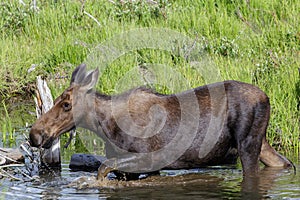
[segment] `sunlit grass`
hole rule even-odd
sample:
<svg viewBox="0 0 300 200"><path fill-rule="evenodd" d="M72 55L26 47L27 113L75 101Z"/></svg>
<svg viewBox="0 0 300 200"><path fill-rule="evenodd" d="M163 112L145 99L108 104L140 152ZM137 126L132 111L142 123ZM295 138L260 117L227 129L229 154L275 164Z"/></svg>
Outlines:
<svg viewBox="0 0 300 200"><path fill-rule="evenodd" d="M0 123L2 126L2 130L1 128L2 134L2 142L5 143L10 142L8 143L13 143L15 141L14 134L15 131L12 126L12 122L7 110L6 106L4 101L2 101L2 103L4 110L5 114L4 118L1 119Z"/></svg>
<svg viewBox="0 0 300 200"><path fill-rule="evenodd" d="M37 1L39 9L35 11L29 5L29 1L25 1L28 5L22 6L17 0L11 1L1 1L0 14L0 76L0 90L1 98L10 98L28 92L24 90L30 83L34 83L36 75L41 74L49 79L52 94L56 97L68 86L69 81L68 77L61 79L54 79L55 75L59 77L69 75L76 65L84 61L94 47L116 35L135 28L146 27L166 28L180 32L201 43L214 64L220 71L222 80L233 79L257 85L269 95L272 108L272 113L268 133L268 138L275 147L283 151L299 151L299 111L297 107L299 103L299 76L298 69L300 65L300 20L299 15L300 1L277 1L273 0L261 1L257 0L251 1L189 1L181 0L177 1L159 0L157 5L149 5L143 1L123 4L118 1L114 4L109 1L85 1L84 8L79 1ZM184 59L169 52L145 49L125 54L109 65L101 76L97 88L102 92L112 94L120 92L125 86L120 87L120 80L126 76L133 75L133 69L151 63L170 67L186 79L191 87L196 87L205 83L205 79ZM155 89L165 93L170 93L175 91L157 84ZM10 129L9 124L2 122L2 129ZM28 69L33 65L37 67L29 74ZM90 18L86 13L90 14L95 19ZM127 82L128 87L134 86Z"/></svg>

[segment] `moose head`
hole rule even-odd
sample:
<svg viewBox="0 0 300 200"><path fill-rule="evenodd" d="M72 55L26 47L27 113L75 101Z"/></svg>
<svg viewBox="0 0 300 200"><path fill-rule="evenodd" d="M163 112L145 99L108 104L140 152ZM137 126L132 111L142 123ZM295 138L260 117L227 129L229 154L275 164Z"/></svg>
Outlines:
<svg viewBox="0 0 300 200"><path fill-rule="evenodd" d="M93 92L93 88L97 82L99 74L98 69L90 72L86 72L86 65L82 64L76 68L72 74L70 85L54 102L54 106L46 113L39 118L33 125L31 129L29 134L30 142L32 146L37 147L50 148L54 139L58 137L62 134L67 132L75 128L77 124L81 124L89 123L89 119L87 116L83 117L86 113L90 113L92 115L93 111L92 110L93 102L88 98Z"/></svg>

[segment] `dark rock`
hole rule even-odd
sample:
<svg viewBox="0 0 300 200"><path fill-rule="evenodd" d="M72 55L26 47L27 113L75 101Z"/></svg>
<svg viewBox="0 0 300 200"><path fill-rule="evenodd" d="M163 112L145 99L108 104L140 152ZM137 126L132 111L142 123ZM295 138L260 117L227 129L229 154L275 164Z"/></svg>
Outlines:
<svg viewBox="0 0 300 200"><path fill-rule="evenodd" d="M97 155L87 154L77 153L79 154L73 154L70 161L69 168L74 171L97 171L99 167L106 159L106 157Z"/></svg>

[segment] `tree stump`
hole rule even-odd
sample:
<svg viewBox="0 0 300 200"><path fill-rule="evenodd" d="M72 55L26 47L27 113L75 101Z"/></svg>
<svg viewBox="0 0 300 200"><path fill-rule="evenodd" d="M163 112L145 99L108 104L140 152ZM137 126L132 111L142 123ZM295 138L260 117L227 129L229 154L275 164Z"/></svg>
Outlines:
<svg viewBox="0 0 300 200"><path fill-rule="evenodd" d="M44 80L39 76L37 78L36 87L37 85L36 97L34 98L36 105L36 110L37 118L38 118L43 114L50 110L53 105L53 99L49 88L47 85L46 81ZM54 140L52 147L48 149L44 149L43 153L41 155L41 159L42 163L48 166L53 167L59 167L61 166L60 147L60 139L58 138Z"/></svg>

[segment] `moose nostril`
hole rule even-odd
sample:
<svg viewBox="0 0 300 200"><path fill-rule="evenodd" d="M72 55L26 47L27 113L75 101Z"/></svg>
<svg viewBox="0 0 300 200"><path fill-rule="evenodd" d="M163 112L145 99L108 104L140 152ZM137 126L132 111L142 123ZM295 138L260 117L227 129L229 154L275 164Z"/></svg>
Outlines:
<svg viewBox="0 0 300 200"><path fill-rule="evenodd" d="M32 147L40 147L42 143L42 138L41 134L31 133L29 134L30 144Z"/></svg>

